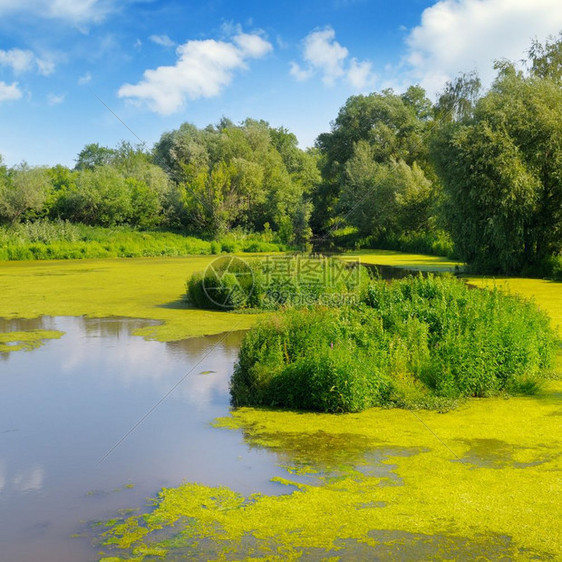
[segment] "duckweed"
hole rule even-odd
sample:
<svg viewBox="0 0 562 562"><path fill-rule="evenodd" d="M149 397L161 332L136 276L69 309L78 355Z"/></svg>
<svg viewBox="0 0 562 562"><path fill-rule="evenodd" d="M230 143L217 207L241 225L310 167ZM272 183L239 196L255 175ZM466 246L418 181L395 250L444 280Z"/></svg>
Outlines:
<svg viewBox="0 0 562 562"><path fill-rule="evenodd" d="M16 351L29 351L38 348L47 340L60 338L64 333L60 331L52 330L32 330L30 331L13 331L0 333L0 353L8 353Z"/></svg>
<svg viewBox="0 0 562 562"><path fill-rule="evenodd" d="M372 409L359 414L334 415L260 410L242 408L214 422L218 428L241 431L248 445L273 452L287 471L287 494L273 497L258 495L244 497L227 488L213 488L192 483L161 491L150 514L125 519L107 531L104 540L111 553L125 559L146 559L139 547L165 549L167 561L188 555L196 559L224 560L239 559L289 560L312 556L345 559L361 557L403 558L406 551L414 558L427 557L439 559L478 556L489 558L545 559L562 557L562 532L556 521L562 487L559 476L562 465L562 445L559 420L560 402L551 399L562 391L562 382L553 380L539 396L525 398L472 400L447 415L426 411Z"/></svg>

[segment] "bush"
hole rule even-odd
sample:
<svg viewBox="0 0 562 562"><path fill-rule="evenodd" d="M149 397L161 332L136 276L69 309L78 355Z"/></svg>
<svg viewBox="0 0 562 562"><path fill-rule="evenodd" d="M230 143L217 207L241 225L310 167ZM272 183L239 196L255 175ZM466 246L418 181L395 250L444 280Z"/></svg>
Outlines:
<svg viewBox="0 0 562 562"><path fill-rule="evenodd" d="M472 290L462 282L450 277L424 277L419 276L393 282L375 281L370 284L363 303L338 309L293 310L263 321L248 333L243 342L231 382L232 405L280 407L331 412L354 412L376 405L441 408L452 406L459 399L470 396L483 397L505 392L529 394L536 391L554 356L555 338L547 316L532 304L496 291Z"/></svg>
<svg viewBox="0 0 562 562"><path fill-rule="evenodd" d="M187 281L187 299L196 307L213 309L230 308L234 309L251 308L273 310L282 307L303 307L320 304L340 306L347 302L359 302L367 288L369 277L367 270L340 260L326 258L322 256L290 255L281 255L243 260L236 257L222 257L215 260L205 272L196 274Z"/></svg>

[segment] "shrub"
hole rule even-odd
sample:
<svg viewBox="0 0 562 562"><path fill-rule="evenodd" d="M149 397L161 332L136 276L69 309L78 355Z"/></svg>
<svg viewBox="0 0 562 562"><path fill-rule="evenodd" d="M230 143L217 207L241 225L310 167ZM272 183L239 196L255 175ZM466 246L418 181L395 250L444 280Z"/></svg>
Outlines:
<svg viewBox="0 0 562 562"><path fill-rule="evenodd" d="M332 412L358 411L374 405L441 408L450 407L460 398L490 396L501 392L534 393L554 357L555 336L547 316L531 303L493 291L471 289L462 282L450 277L419 277L392 282L372 281L362 304L337 309L317 308L306 310L291 310L263 321L248 333L243 342L231 381L232 405L281 407Z"/></svg>
<svg viewBox="0 0 562 562"><path fill-rule="evenodd" d="M336 259L329 259L322 256L290 255L281 255L243 260L235 257L224 257L216 259L207 270L190 278L187 283L187 292L188 300L197 307L214 309L219 308L256 308L271 310L283 307L304 307L318 304L335 305L339 306L346 302L359 302L368 285L369 277L367 270Z"/></svg>

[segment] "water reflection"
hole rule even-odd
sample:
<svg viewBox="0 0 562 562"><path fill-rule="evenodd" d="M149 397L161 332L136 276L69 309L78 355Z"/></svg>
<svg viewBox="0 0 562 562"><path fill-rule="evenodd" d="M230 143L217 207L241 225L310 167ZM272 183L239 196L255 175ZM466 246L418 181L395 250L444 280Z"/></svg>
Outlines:
<svg viewBox="0 0 562 562"><path fill-rule="evenodd" d="M55 318L47 316L42 316L37 318L27 319L12 319L0 318L0 333L41 330L55 330Z"/></svg>
<svg viewBox="0 0 562 562"><path fill-rule="evenodd" d="M1 558L5 560L59 562L94 559L97 555L88 541L72 540L67 537L83 530L82 521L107 519L124 507L141 506L163 486L175 486L186 480L213 486L227 485L245 495L257 492L273 494L287 492L269 478L283 474L274 454L249 448L240 433L214 429L209 422L229 412L228 383L241 338L241 332L164 344L130 335L133 331L155 323L147 320L104 318L43 317L30 320L0 320L0 331L59 330L65 333L60 340L51 340L35 351L6 354L0 368L0 524Z"/></svg>

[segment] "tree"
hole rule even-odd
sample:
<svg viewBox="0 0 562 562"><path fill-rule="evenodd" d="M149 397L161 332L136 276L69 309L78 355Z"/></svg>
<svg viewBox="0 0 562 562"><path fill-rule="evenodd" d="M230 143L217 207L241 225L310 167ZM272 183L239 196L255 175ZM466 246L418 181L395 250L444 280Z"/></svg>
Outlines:
<svg viewBox="0 0 562 562"><path fill-rule="evenodd" d="M445 188L447 215L454 241L461 258L481 270L512 274L531 270L541 272L549 258L562 252L562 94L558 74L558 58L549 55L562 48L559 43L541 48L534 44L535 59L531 59L531 70L527 75L505 61L497 65L498 75L490 91L475 103L471 116L463 121L443 123L434 139L432 153Z"/></svg>
<svg viewBox="0 0 562 562"><path fill-rule="evenodd" d="M128 223L132 212L130 186L125 179L113 166L105 165L81 172L76 181L76 188L67 195L67 204L71 220L91 225L99 225L108 227Z"/></svg>
<svg viewBox="0 0 562 562"><path fill-rule="evenodd" d="M361 141L356 146L354 155L346 164L346 181L343 188L338 208L340 212L351 225L356 226L362 236L373 236L378 239L410 232L416 232L427 228L431 212L432 193L432 182L426 178L420 167L415 162L411 167L402 160L379 164L373 157L373 149L367 142Z"/></svg>
<svg viewBox="0 0 562 562"><path fill-rule="evenodd" d="M314 209L312 222L316 232L321 232L336 224L349 223L358 227L362 234L377 237L398 229L405 223L397 216L390 217L398 208L395 201L398 187L394 188L388 184L396 169L410 168L409 177L422 179L420 186L421 191L434 176L428 158L426 138L433 107L420 86L412 86L401 96L389 90L364 96L351 96L340 110L330 133L321 134L316 141L321 158L322 182L313 195ZM417 225L405 225L408 230L417 230ZM392 229L387 223L387 219L392 221ZM412 174L414 163L417 167L416 172ZM392 192L385 195L387 187ZM422 223L427 218L424 212Z"/></svg>
<svg viewBox="0 0 562 562"><path fill-rule="evenodd" d="M241 227L252 230L261 230L267 222L288 243L306 231L306 226L302 224L309 213L303 211L308 195L319 178L316 154L303 152L298 148L296 137L283 128L272 129L267 122L248 119L238 126L223 117L219 124L200 130L189 124L182 124L178 130L164 134L154 148L154 159L167 173L176 186L170 195L170 207L178 222L189 228L215 235L223 233L234 227Z"/></svg>
<svg viewBox="0 0 562 562"><path fill-rule="evenodd" d="M463 73L453 80L448 82L440 95L435 110L438 120L443 121L461 121L469 119L472 116L475 105L479 97L481 89L481 82L475 71L468 73Z"/></svg>
<svg viewBox="0 0 562 562"><path fill-rule="evenodd" d="M99 166L104 166L113 163L117 151L113 149L101 146L97 143L93 143L86 145L78 155L76 161L75 170L92 170Z"/></svg>
<svg viewBox="0 0 562 562"><path fill-rule="evenodd" d="M31 167L24 163L9 171L4 178L0 177L0 218L11 223L15 223L27 218L36 218L44 208L51 186L47 169L38 167Z"/></svg>

